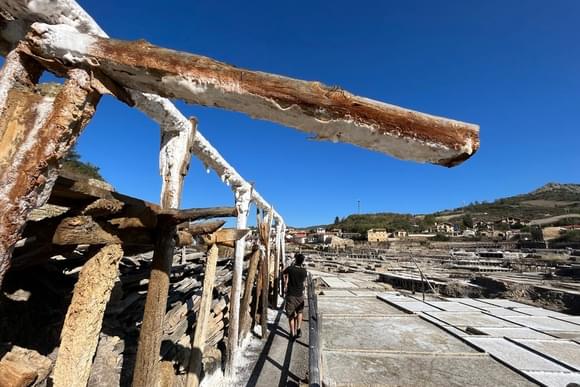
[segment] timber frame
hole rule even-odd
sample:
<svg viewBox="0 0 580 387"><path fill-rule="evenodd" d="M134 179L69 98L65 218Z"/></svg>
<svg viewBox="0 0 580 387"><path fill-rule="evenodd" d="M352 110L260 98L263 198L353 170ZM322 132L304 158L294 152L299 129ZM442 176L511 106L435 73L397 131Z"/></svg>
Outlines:
<svg viewBox="0 0 580 387"><path fill-rule="evenodd" d="M211 297L218 245L235 247L228 314L226 374L233 375L242 340L253 325L261 324L265 338L268 305L278 306L280 266L286 266L284 219L260 193L231 166L200 132L196 118L187 118L166 98L176 98L196 104L234 110L314 134L316 138L349 143L399 158L453 167L471 157L479 147L479 126L434 116L360 97L341 89L267 73L242 69L202 56L169 50L143 42L112 40L74 0L54 0L49 7L34 9L26 0L7 0L0 8L0 52L7 57L0 75L0 276L0 285L11 264L15 270L34 264L48 247L52 252L84 244L95 247L80 274L61 336L65 347L56 360L54 386L86 386L102 320L117 273L117 266L124 254L154 250L153 260L133 379L133 386L156 386L168 367L158 360L175 247L201 243L207 246L206 276L198 313L199 320L191 346L198 352L190 358L187 385L194 386L200 382L201 357L210 333L205 326L211 319ZM58 174L60 163L96 111L101 94L111 94L124 103L136 107L158 123L161 129L159 167L162 183L159 206ZM234 206L204 209L180 209L182 189L192 155L216 172L234 193ZM247 218L251 202L258 208L259 241L251 249L247 281L243 283L244 261L247 257ZM31 211L45 204L66 205L70 210L58 216L26 224ZM63 86L50 86L37 83L43 70L68 78ZM195 220L236 216L236 231L222 229L224 221L189 223ZM12 255L16 246L26 253L13 262ZM253 317L250 307L254 279L256 283ZM36 238L42 230L44 238ZM100 286L93 286L98 277Z"/></svg>

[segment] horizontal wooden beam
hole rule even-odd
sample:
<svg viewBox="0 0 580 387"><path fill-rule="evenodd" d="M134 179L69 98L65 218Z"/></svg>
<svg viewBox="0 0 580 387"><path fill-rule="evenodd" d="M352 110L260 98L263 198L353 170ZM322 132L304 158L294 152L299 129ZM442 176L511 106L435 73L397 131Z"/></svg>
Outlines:
<svg viewBox="0 0 580 387"><path fill-rule="evenodd" d="M52 26L35 22L28 40L36 54L48 58L58 58L66 63L97 68L119 83L130 88L171 98L179 98L191 103L239 111L256 118L269 120L315 134L317 138L349 143L388 154L401 159L451 166L457 165L475 153L479 146L479 127L475 125L425 114L357 96L335 87L328 87L316 82L309 82L266 73L242 69L205 57L161 48L142 41L132 42L108 39L79 33L71 27L62 25Z"/></svg>

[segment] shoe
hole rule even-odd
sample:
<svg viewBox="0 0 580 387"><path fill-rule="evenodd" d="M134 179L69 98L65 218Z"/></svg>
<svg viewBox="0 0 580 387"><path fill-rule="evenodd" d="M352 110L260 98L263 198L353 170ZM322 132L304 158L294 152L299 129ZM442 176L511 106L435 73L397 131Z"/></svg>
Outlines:
<svg viewBox="0 0 580 387"><path fill-rule="evenodd" d="M296 338L300 338L301 336L301 329L298 329L297 331Z"/></svg>

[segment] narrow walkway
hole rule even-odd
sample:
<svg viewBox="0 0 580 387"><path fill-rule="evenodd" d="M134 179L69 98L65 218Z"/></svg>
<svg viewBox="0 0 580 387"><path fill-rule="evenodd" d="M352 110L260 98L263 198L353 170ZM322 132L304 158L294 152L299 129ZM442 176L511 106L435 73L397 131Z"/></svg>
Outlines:
<svg viewBox="0 0 580 387"><path fill-rule="evenodd" d="M306 382L308 367L308 307L306 303L302 327L302 337L294 341L289 340L288 320L283 309L274 310L273 317L268 324L268 334L262 350L247 356L253 366L246 387L277 387L297 387Z"/></svg>

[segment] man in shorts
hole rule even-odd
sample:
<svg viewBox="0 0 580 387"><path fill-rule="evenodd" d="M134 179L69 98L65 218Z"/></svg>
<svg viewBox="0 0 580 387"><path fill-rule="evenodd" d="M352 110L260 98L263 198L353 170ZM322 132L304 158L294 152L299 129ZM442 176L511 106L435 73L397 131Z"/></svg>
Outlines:
<svg viewBox="0 0 580 387"><path fill-rule="evenodd" d="M292 340L301 337L301 327L303 315L304 303L304 283L307 277L307 272L303 265L305 257L302 253L297 253L295 256L295 260L293 265L287 267L283 272L285 295L286 293L286 311L289 322L290 338Z"/></svg>

